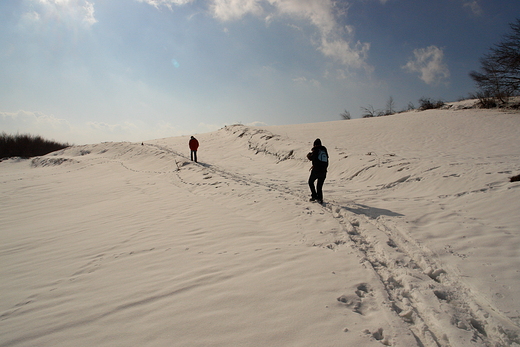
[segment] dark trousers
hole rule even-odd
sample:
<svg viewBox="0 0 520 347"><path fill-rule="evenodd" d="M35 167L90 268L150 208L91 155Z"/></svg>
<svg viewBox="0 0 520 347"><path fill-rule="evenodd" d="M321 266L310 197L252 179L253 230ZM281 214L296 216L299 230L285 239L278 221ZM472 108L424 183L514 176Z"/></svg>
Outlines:
<svg viewBox="0 0 520 347"><path fill-rule="evenodd" d="M312 198L321 201L323 200L323 196L322 189L326 176L327 175L321 174L316 174L318 173L312 171L311 173L308 181L311 192ZM315 188L314 183L317 179L317 183Z"/></svg>
<svg viewBox="0 0 520 347"><path fill-rule="evenodd" d="M197 151L195 150L191 150L191 161L193 161L197 162Z"/></svg>

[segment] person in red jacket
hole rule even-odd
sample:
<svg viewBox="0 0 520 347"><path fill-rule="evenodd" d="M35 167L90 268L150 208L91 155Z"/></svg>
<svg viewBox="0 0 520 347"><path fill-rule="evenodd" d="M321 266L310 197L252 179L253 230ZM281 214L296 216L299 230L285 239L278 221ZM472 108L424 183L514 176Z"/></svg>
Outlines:
<svg viewBox="0 0 520 347"><path fill-rule="evenodd" d="M197 152L199 145L199 143L197 139L192 136L191 137L189 143L189 147L191 151L190 157L191 155L191 161L193 161L197 162Z"/></svg>

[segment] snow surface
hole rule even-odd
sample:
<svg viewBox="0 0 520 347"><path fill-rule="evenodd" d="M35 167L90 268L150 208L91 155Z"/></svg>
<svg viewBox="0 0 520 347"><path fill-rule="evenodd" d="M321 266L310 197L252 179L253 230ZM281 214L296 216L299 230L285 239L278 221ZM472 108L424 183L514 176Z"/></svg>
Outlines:
<svg viewBox="0 0 520 347"><path fill-rule="evenodd" d="M0 162L1 201L0 206L0 346L467 346L519 346L520 338L520 182L510 182L509 178L520 173L520 114L497 111L455 108L402 114L379 118L272 127L229 126L212 133L200 134L199 163L189 161L188 136L160 139L141 143L104 143L73 147L31 160L11 159ZM324 189L325 206L309 202L307 153L317 136L329 150L331 163Z"/></svg>

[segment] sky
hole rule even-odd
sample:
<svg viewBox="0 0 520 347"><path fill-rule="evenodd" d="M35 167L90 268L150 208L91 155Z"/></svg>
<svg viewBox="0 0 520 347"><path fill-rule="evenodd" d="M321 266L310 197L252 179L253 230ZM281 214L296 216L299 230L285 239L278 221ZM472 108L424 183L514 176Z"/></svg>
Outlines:
<svg viewBox="0 0 520 347"><path fill-rule="evenodd" d="M297 124L339 120L341 112L348 111L353 118L360 118L363 108L384 109L392 98L395 110L403 110L423 97L449 102L468 97L476 88L468 73L480 67L480 59L511 30L509 26L520 15L520 0L510 0L206 0L0 0L0 132L39 135L56 141L80 144L114 141L137 141L209 132L230 124L267 125Z"/></svg>

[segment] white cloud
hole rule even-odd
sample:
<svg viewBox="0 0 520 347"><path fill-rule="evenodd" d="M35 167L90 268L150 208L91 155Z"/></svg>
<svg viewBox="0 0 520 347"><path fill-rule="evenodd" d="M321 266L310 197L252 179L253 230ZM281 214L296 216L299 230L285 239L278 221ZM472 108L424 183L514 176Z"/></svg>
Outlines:
<svg viewBox="0 0 520 347"><path fill-rule="evenodd" d="M483 14L483 10L478 1L476 0L471 1L467 1L465 0L463 6L471 11L472 14L476 16L479 16Z"/></svg>
<svg viewBox="0 0 520 347"><path fill-rule="evenodd" d="M172 5L176 5L178 6L187 4L194 1L195 0L138 0L139 2L143 2L155 7L159 9L161 6L165 6L171 10L172 9Z"/></svg>
<svg viewBox="0 0 520 347"><path fill-rule="evenodd" d="M259 15L263 13L263 9L260 4L261 0L212 0L210 7L214 17L218 19L223 21L227 21L231 20L238 19L248 14Z"/></svg>
<svg viewBox="0 0 520 347"><path fill-rule="evenodd" d="M80 131L69 123L67 120L58 118L53 115L49 115L39 112L35 112L20 110L16 112L0 112L0 128L4 131L10 134L28 134L41 136L47 139L70 143L86 140L88 136L85 131Z"/></svg>
<svg viewBox="0 0 520 347"><path fill-rule="evenodd" d="M223 125L211 124L201 122L201 123L198 124L197 133L203 133L215 131L223 127Z"/></svg>
<svg viewBox="0 0 520 347"><path fill-rule="evenodd" d="M370 47L369 43L356 42L352 39L354 34L354 27L347 25L342 27L338 24L336 16L344 14L348 8L341 9L337 7L337 3L330 0L267 0L277 8L278 15L282 16L284 15L307 19L318 30L320 37L318 46L318 50L327 57L331 58L346 67L358 69L364 68L367 72L372 69L366 64L366 59Z"/></svg>
<svg viewBox="0 0 520 347"><path fill-rule="evenodd" d="M368 43L361 43L359 42L354 45L351 43L339 38L331 38L323 36L319 49L324 55L332 58L338 61L347 67L360 68L368 67L365 60L371 45Z"/></svg>
<svg viewBox="0 0 520 347"><path fill-rule="evenodd" d="M334 14L334 3L330 0L266 0L275 7L280 15L294 16L307 19L324 35L328 35L329 34L338 27Z"/></svg>
<svg viewBox="0 0 520 347"><path fill-rule="evenodd" d="M353 27L349 26L339 26L336 18L335 13L342 13L336 7L336 3L330 0L269 0L267 1L277 9L279 15L284 15L307 19L310 23L318 29L321 38L319 42L318 49L320 52L345 66L358 69L363 68L370 72L370 69L366 63L366 58L370 47L369 43L354 42L352 38L354 31Z"/></svg>
<svg viewBox="0 0 520 347"><path fill-rule="evenodd" d="M3 131L14 134L19 133L29 133L35 135L45 135L54 138L61 133L70 131L71 125L66 120L58 118L52 115L48 115L38 112L30 112L21 110L17 112L0 112L0 127Z"/></svg>
<svg viewBox="0 0 520 347"><path fill-rule="evenodd" d="M96 23L97 21L94 16L94 6L92 3L86 2L85 1L85 5L83 7L84 16L83 21L87 23L88 25L92 25Z"/></svg>
<svg viewBox="0 0 520 347"><path fill-rule="evenodd" d="M87 26L91 26L97 22L97 21L94 15L95 12L93 3L85 0L32 0L34 7L33 11L25 13L22 18L25 21L30 21L34 23L44 20L49 21L56 21L60 23L81 23Z"/></svg>
<svg viewBox="0 0 520 347"><path fill-rule="evenodd" d="M297 31L302 32L303 32L303 29L299 26L292 24L288 24L289 27Z"/></svg>
<svg viewBox="0 0 520 347"><path fill-rule="evenodd" d="M129 122L124 122L121 124L110 124L103 122L86 122L87 126L91 128L92 130L109 134L114 134L118 135L123 134L137 130L139 127Z"/></svg>
<svg viewBox="0 0 520 347"><path fill-rule="evenodd" d="M288 18L303 19L316 28L320 39L315 41L318 51L348 68L363 68L367 71L372 71L365 61L370 47L369 43L356 42L352 39L354 31L352 27L339 25L337 17L345 14L348 7L332 0L207 0L212 15L223 22L240 19L246 15L254 15L262 18L268 23L278 18L285 20ZM190 0L138 0L156 7L163 5L182 5L192 1Z"/></svg>
<svg viewBox="0 0 520 347"><path fill-rule="evenodd" d="M31 12L24 13L22 16L22 22L29 23L35 23L39 22L41 18L39 13L35 11L31 11Z"/></svg>
<svg viewBox="0 0 520 347"><path fill-rule="evenodd" d="M426 48L414 50L414 59L410 60L403 68L413 73L419 73L420 79L429 85L436 85L446 81L450 78L450 73L448 67L444 62L444 53L442 49L432 45Z"/></svg>
<svg viewBox="0 0 520 347"><path fill-rule="evenodd" d="M320 88L321 87L321 83L318 81L314 79L310 79L310 80L305 77L297 77L299 78L294 78L293 81L294 82L301 85L308 85L316 88Z"/></svg>
<svg viewBox="0 0 520 347"><path fill-rule="evenodd" d="M178 136L194 133L200 133L217 130L223 126L219 125L201 123L194 129L181 129L173 124L161 122L156 124L139 120L127 120L116 123L98 122L85 122L73 124L66 120L39 112L33 112L21 110L17 112L4 112L0 111L0 130L9 134L28 134L41 136L46 139L77 145L110 141L123 141L140 142L146 140Z"/></svg>

